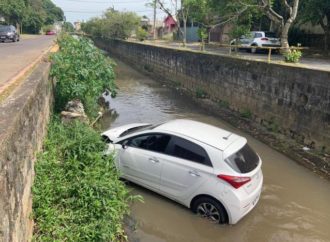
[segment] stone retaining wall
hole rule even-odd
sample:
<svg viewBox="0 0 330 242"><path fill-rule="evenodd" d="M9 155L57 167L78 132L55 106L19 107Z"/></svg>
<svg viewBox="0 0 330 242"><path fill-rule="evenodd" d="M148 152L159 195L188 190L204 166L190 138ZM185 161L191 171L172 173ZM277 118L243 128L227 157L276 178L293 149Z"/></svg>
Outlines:
<svg viewBox="0 0 330 242"><path fill-rule="evenodd" d="M32 203L31 189L33 181L34 169L34 162L37 151L40 150L49 118L52 105L53 96L52 91L52 83L48 77L50 65L48 62L42 62L4 102L0 104L0 241L30 241L32 237L33 223L31 219Z"/></svg>

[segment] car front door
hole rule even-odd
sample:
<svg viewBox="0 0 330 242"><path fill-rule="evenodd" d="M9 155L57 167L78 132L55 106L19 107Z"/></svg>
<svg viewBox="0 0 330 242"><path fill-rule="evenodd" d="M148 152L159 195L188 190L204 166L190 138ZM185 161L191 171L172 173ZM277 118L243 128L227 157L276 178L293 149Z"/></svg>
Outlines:
<svg viewBox="0 0 330 242"><path fill-rule="evenodd" d="M128 179L141 185L154 190L158 190L160 183L160 176L163 163L164 159L167 155L164 154L168 144L171 138L169 135L161 134L144 134L129 139L123 142L123 146L119 153L119 160L118 164L122 173L123 177Z"/></svg>
<svg viewBox="0 0 330 242"><path fill-rule="evenodd" d="M190 196L201 186L210 179L210 177L213 173L213 168L209 158L204 148L193 142L179 137L173 136L171 140L167 151L171 158L164 164L161 175L161 180L160 191L170 197L177 200L184 200Z"/></svg>

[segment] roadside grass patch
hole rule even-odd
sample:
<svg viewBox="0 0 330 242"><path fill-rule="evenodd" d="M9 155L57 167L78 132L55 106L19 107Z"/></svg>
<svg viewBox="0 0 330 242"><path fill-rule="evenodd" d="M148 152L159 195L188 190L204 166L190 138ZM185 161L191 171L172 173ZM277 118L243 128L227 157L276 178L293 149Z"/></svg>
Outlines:
<svg viewBox="0 0 330 242"><path fill-rule="evenodd" d="M75 122L63 125L58 119L53 119L49 125L48 136L44 144L44 151L40 154L35 167L36 176L33 188L33 217L35 221L34 241L118 241L125 237L122 227L123 218L129 211L128 203L133 199L123 182L119 178L112 157L103 155L106 145L101 139L99 133L94 130L87 125L80 122Z"/></svg>
<svg viewBox="0 0 330 242"><path fill-rule="evenodd" d="M97 100L106 87L113 95L117 91L114 82L113 62L102 54L93 44L90 40L64 35L58 42L61 50L52 56L51 76L56 80L55 93L55 114L48 127L48 135L44 143L43 152L39 153L35 168L35 181L32 189L33 197L34 241L126 241L123 225L124 216L129 213L129 201L136 199L141 199L140 196L131 196L124 183L120 180L114 164L114 156L103 154L107 147L102 140L100 134L87 124L79 121L74 121L64 124L60 121L58 113L62 111L67 101L78 99L84 104L87 115L92 118L98 110Z"/></svg>

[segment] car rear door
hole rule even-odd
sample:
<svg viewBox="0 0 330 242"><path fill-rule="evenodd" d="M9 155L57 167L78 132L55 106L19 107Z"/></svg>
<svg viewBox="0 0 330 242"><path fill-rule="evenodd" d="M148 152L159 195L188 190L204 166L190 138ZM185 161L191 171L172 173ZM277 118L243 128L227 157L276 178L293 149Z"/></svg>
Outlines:
<svg viewBox="0 0 330 242"><path fill-rule="evenodd" d="M167 155L164 154L171 137L169 135L161 134L144 134L129 139L123 142L124 146L119 152L118 163L123 176L127 179L137 183L148 188L155 190L159 190L161 169L163 164L164 159Z"/></svg>
<svg viewBox="0 0 330 242"><path fill-rule="evenodd" d="M161 177L160 192L176 200L184 200L194 193L197 189L210 179L210 177L213 173L213 168L207 153L203 147L189 140L174 136L172 136L167 152L172 157L164 163L162 170Z"/></svg>

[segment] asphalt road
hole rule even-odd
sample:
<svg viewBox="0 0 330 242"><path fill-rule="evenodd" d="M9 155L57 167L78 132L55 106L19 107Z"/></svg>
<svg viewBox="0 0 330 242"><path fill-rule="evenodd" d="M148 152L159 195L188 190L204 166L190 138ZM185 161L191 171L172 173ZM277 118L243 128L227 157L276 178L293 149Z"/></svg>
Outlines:
<svg viewBox="0 0 330 242"><path fill-rule="evenodd" d="M13 77L22 69L27 66L35 60L45 51L50 47L55 39L55 36L39 36L35 38L24 39L19 42L14 42L16 43L10 42L0 43L0 86Z"/></svg>

